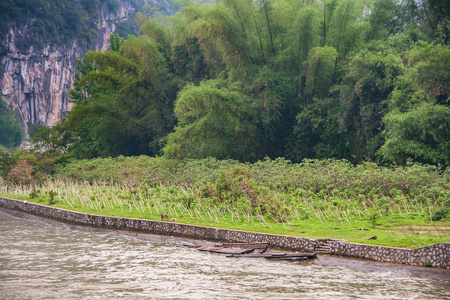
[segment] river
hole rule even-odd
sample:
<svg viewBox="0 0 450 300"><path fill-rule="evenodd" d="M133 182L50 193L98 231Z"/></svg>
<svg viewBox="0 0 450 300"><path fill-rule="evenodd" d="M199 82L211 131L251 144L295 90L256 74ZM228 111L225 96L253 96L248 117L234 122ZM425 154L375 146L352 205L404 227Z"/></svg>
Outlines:
<svg viewBox="0 0 450 300"><path fill-rule="evenodd" d="M325 257L310 261L298 262L243 258L229 258L219 254L200 252L189 248L177 247L184 241L180 239L83 228L21 214L14 216L0 210L0 299L450 299L450 271L410 267Z"/></svg>

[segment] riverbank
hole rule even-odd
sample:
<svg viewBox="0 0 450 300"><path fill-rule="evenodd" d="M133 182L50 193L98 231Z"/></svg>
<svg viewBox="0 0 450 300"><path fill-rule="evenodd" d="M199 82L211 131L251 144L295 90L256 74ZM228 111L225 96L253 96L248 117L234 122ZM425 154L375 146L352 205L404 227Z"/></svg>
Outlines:
<svg viewBox="0 0 450 300"><path fill-rule="evenodd" d="M183 224L168 222L105 216L76 212L35 203L0 197L0 207L12 210L20 211L38 216L71 224L91 227L161 235L219 242L248 242L269 241L272 248L289 251L310 252L316 252L320 249L327 249L326 253L335 256L363 259L374 261L417 266L423 266L446 269L450 269L450 243L442 243L416 249L409 249L350 243L341 240L315 239L242 231Z"/></svg>
<svg viewBox="0 0 450 300"><path fill-rule="evenodd" d="M435 204L423 200L407 198L379 199L372 195L366 199L360 197L336 199L336 195L326 195L302 194L301 190L284 190L274 189L268 197L248 191L257 202L253 202L246 196L233 193L221 200L216 197L204 197L203 190L204 186L189 187L185 185L170 183L150 186L145 183L129 184L118 184L111 182L80 182L63 179L49 179L41 184L19 185L8 185L0 186L0 196L91 214L149 220L161 220L162 215L167 216L165 220L177 219L178 223L245 231L294 236L313 239L343 239L348 242L359 244L366 244L413 249L450 241L450 220L442 217L434 222L432 212L436 210ZM382 209L375 204L381 201L389 201L390 210ZM262 197L267 200L267 205L261 205L257 200ZM276 209L281 219L269 212ZM227 190L228 184L221 186L220 190ZM240 182L240 187L247 187L246 182ZM258 184L258 188L265 189L264 185Z"/></svg>
<svg viewBox="0 0 450 300"><path fill-rule="evenodd" d="M450 271L443 269L415 267L321 256L314 260L295 262L277 260L228 258L224 255L202 252L183 247L177 247L180 243L169 237L92 228L72 225L15 211L16 217L0 210L0 231L2 270L2 298L15 299L160 299L176 298L181 299L308 299L324 298L341 299L355 298L372 299L446 299L449 295L448 287ZM334 259L322 263L322 259ZM348 262L350 267L344 266Z"/></svg>
<svg viewBox="0 0 450 300"><path fill-rule="evenodd" d="M378 274L388 274L389 277L395 274L400 274L410 278L413 277L423 278L427 280L434 279L432 280L450 281L450 270L444 269L419 267L413 266L384 263L348 258L341 258L336 256L324 255L318 255L316 260L300 263L303 268L312 263L327 267L344 267L354 271ZM151 243L152 244L170 244L177 246L187 243L195 244L203 246L212 246L216 242L212 242L169 236L155 235L124 231L113 231L104 229L82 226L71 225L63 222L44 218L16 210L5 209L0 207L0 215L5 214L26 222L29 221L44 224L53 228L64 228L76 233L83 232L94 234L101 234L108 230L114 236L122 236L126 239L133 239Z"/></svg>

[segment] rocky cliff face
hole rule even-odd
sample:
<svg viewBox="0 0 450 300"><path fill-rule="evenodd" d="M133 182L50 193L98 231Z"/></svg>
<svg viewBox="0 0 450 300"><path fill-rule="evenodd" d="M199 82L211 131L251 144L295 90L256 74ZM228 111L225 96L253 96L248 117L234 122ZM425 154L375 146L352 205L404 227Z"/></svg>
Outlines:
<svg viewBox="0 0 450 300"><path fill-rule="evenodd" d="M27 25L20 28L11 28L2 46L6 49L6 54L0 61L1 74L0 81L0 87L5 101L14 108L24 131L28 133L28 123L52 126L74 106L69 99L69 92L73 85L75 77L77 60L83 57L88 50L105 50L109 49L109 34L115 30L117 22L125 20L134 9L132 1L121 0L119 9L114 13L109 12L105 6L100 15L97 24L99 33L96 44L90 49L82 46L76 39L71 44L59 45L46 45L42 48L36 48L32 46L25 50L19 50L20 37L27 29Z"/></svg>

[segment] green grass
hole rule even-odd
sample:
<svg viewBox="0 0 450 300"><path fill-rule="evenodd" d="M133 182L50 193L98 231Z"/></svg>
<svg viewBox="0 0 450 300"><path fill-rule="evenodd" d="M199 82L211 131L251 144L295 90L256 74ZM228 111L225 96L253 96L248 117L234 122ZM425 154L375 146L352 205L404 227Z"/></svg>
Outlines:
<svg viewBox="0 0 450 300"><path fill-rule="evenodd" d="M76 211L94 214L155 220L161 220L160 213L166 213L180 223L249 231L314 238L326 238L343 239L349 242L415 248L442 242L450 242L450 235L415 234L411 226L432 226L430 230L439 231L442 226L450 226L449 219L432 220L435 211L446 206L437 201L428 200L421 202L412 197L396 193L388 198L364 197L351 198L345 194L306 191L302 189L288 190L270 189L251 182L243 170L238 172L232 171L218 178L214 184L188 185L149 185L143 182L139 185L122 183L116 184L109 182L78 182L70 180L51 180L38 185L13 185L0 187L0 194L10 197ZM399 230L400 225L405 233L389 232ZM368 240L372 236L377 236L377 240ZM356 230L363 227L369 230Z"/></svg>
<svg viewBox="0 0 450 300"><path fill-rule="evenodd" d="M314 238L336 238L352 242L413 248L437 243L450 241L449 234L434 235L426 231L450 231L441 227L450 227L450 170L443 170L434 166L415 164L404 166L382 167L370 162L355 166L346 161L332 160L307 160L299 164L293 164L283 159L272 160L268 159L251 164L245 164L230 160L205 159L179 161L141 156L131 157L105 158L75 161L58 170L51 178L40 182L27 176L28 184L10 184L0 188L0 194L14 198L49 204L63 208L84 212L105 215L160 220L160 214L165 213L182 223ZM421 230L426 233L416 234L412 226L432 226ZM376 241L368 239L377 235ZM356 230L363 227L370 230Z"/></svg>

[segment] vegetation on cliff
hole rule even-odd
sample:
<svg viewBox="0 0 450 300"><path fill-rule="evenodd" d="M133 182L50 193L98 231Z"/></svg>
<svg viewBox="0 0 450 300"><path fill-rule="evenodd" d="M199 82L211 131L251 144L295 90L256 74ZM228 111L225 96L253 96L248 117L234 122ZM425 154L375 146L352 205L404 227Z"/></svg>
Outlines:
<svg viewBox="0 0 450 300"><path fill-rule="evenodd" d="M0 40L3 40L11 27L16 27L22 29L22 35L15 37L20 41L15 43L23 50L27 50L31 46L37 48L51 44L71 44L73 40L77 40L80 46L89 46L96 42L98 35L98 29L97 25L101 18L100 14L102 10L106 13L111 14L117 13L121 3L117 0L17 0L13 1L5 0L0 0ZM153 3L144 7L145 2L137 0L129 0L130 5L134 8L135 12L131 12L132 19L136 15L136 11L142 11L149 15L156 10L171 14L174 12L172 0L164 0ZM136 32L133 20L129 20L118 26L118 31L125 36Z"/></svg>
<svg viewBox="0 0 450 300"><path fill-rule="evenodd" d="M75 38L82 44L91 44L96 40L98 33L97 23L99 19L101 10L104 5L112 12L116 11L119 7L117 0L102 0L98 1L86 0L80 0L76 1L68 0L26 0L8 1L0 1L0 37L2 40L12 26L16 26L20 28L27 23L27 28L23 32L23 36L16 37L22 41L18 45L24 50L30 46L39 47L50 44L56 44L71 43Z"/></svg>

